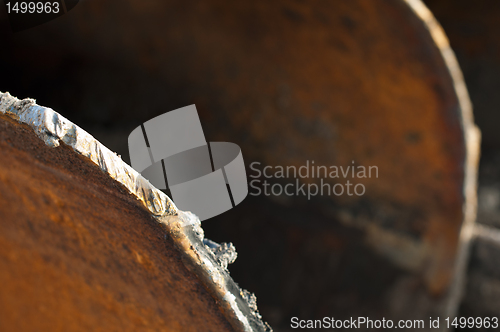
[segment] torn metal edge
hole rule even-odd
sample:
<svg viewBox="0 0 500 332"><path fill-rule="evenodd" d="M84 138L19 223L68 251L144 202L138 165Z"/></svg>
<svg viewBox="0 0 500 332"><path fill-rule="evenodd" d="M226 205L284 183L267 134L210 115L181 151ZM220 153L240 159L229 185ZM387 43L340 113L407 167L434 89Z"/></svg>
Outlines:
<svg viewBox="0 0 500 332"><path fill-rule="evenodd" d="M204 233L199 220L194 214L178 210L170 198L152 185L136 171L122 160L118 155L107 148L88 133L53 110L48 108L37 105L34 99L26 99L20 100L12 96L8 92L0 93L0 114L4 114L18 122L26 124L32 128L38 137L51 147L57 147L62 142L97 165L100 169L122 185L133 195L150 211L152 215L172 237L175 244L182 254L184 263L189 270L197 275L214 298L222 306L226 318L235 330L249 332L272 332L271 327L263 321L257 309L255 295L241 288L232 280L227 269L227 264L232 262L237 257L233 245L218 245L208 240L204 240Z"/></svg>
<svg viewBox="0 0 500 332"><path fill-rule="evenodd" d="M19 122L29 125L46 144L52 147L57 147L62 142L71 147L77 152L90 160L115 180L123 185L144 204L151 213L157 216L166 214L171 215L176 215L178 210L168 196L154 187L150 183L131 167L124 162L119 156L111 151L86 132L53 110L35 104L35 99L26 99L20 100L7 93L0 93L0 113L4 114Z"/></svg>

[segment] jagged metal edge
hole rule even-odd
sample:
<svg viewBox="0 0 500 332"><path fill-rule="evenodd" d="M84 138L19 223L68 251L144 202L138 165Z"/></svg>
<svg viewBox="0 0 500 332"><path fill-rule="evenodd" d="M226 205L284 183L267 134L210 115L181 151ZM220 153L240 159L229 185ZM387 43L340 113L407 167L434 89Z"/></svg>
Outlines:
<svg viewBox="0 0 500 332"><path fill-rule="evenodd" d="M268 324L263 322L257 309L255 296L249 292L240 288L231 278L224 262L217 258L213 251L203 242L204 234L199 218L192 213L179 210L170 198L152 185L136 171L122 160L118 155L104 146L88 133L53 110L36 104L34 99L26 99L20 100L7 93L0 92L0 114L4 114L18 122L29 125L34 131L38 137L51 147L57 147L62 142L90 160L111 177L120 183L146 207L154 217L172 237L183 255L184 264L203 281L211 293L222 306L226 313L226 317L234 328L247 332L271 332L272 330Z"/></svg>
<svg viewBox="0 0 500 332"><path fill-rule="evenodd" d="M257 308L255 295L239 287L230 276L224 262L221 262L210 248L204 242L204 233L199 220L195 215L190 212L185 212L179 211L178 216L172 216L166 215L159 218L161 223L166 226L179 249L189 258L185 264L188 268L211 286L210 289L215 297L219 299L224 311L232 313L233 325L238 325L244 331L253 331L272 332L272 328L267 323L263 322ZM230 256L236 253L229 253ZM229 245L230 248L235 248Z"/></svg>
<svg viewBox="0 0 500 332"><path fill-rule="evenodd" d="M171 215L176 215L178 210L169 197L153 186L143 177L114 153L99 142L89 134L53 110L36 104L34 99L19 100L8 93L0 93L0 112L19 122L29 125L46 144L52 147L58 147L61 141L72 148L80 154L88 158L95 164L114 179L122 184L146 206L151 213L157 216L166 214Z"/></svg>

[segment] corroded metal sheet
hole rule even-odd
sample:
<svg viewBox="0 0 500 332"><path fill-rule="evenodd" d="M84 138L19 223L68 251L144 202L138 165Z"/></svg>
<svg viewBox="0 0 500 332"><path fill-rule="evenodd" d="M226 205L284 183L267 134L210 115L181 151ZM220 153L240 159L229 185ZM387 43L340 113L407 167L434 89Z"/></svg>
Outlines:
<svg viewBox="0 0 500 332"><path fill-rule="evenodd" d="M37 305L50 310L82 310L79 317L92 325L95 317L85 309L85 305L114 306L121 309L103 311L102 324L108 324L115 319L123 319L123 329L137 328L142 324L175 331L197 330L232 331L270 331L270 327L261 321L253 294L239 288L229 275L227 265L236 259L234 246L226 244L219 245L205 238L198 217L188 212L179 211L167 196L152 186L138 173L86 132L52 110L36 105L33 99L19 100L3 92L0 96L0 122L3 126L1 143L10 147L4 148L0 178L2 193L0 200L0 224L4 231L0 241L7 256L0 278L9 289L18 289L15 308L49 325L61 325L67 330L76 330L67 321L52 315L42 318L37 316ZM153 293L146 304L134 295L124 300L106 300L93 292L77 301L78 293L85 289L85 281L93 273L100 287L112 297L116 291L109 284L108 275L113 275L124 288L123 295L131 291ZM26 259L33 264L32 273L41 273L42 288L57 287L54 300L28 294L34 290L23 282L29 282L30 268L9 257L20 257L31 251ZM169 272L155 271L165 249L157 251L147 246L153 234L159 235L160 242L167 240ZM23 324L21 320L5 317L3 327L16 326L18 331L33 328L34 322ZM166 293L178 292L169 299L155 299L154 290L144 284L149 279ZM148 216L159 223L143 238L132 230L136 227L141 233ZM61 260L69 267L78 267L73 283L66 280L72 273L52 262ZM36 234L45 222L47 229L46 233L53 237L53 243L41 240ZM149 311L156 306L172 315L176 311L176 318L163 317ZM134 307L147 312L139 325L135 321ZM140 272L129 270L135 260L147 267ZM0 299L0 303L5 307L13 294L6 292ZM27 222L34 233L25 237L21 235ZM107 249L96 255L96 244L100 240ZM74 262L68 254L74 251L74 245L81 248ZM36 196L32 189L25 193L18 188L30 188L30 184L39 192ZM96 185L102 193L95 197L95 188L88 188L89 183ZM96 266L102 260L109 268L100 271ZM34 136L33 131L49 148L43 148ZM204 291L192 289L197 284L203 285ZM66 242L73 236L79 238L77 242ZM116 254L123 248L130 254ZM64 243L69 248L63 249L57 243ZM8 311L4 308L0 315L8 315ZM140 209L139 201L149 214ZM25 163L21 169L18 165L23 159ZM51 269L59 277L51 277ZM103 173L92 170L97 166ZM103 225L95 225L101 218ZM144 289L138 288L137 283L142 284ZM121 230L109 231L118 226ZM39 255L46 258L37 261ZM124 204L122 212L119 204Z"/></svg>
<svg viewBox="0 0 500 332"><path fill-rule="evenodd" d="M85 2L78 6L78 15L6 43L4 47L25 46L31 50L5 60L45 81L47 71L64 71L63 63L69 63L72 75L63 76L80 88L66 92L74 97L66 109L75 116L87 115L90 122L132 128L150 118L183 105L197 104L207 139L236 142L242 149L247 165L258 160L262 166L301 166L313 159L317 165L377 165L380 177L364 180L366 194L362 196L320 197L310 200L293 197L249 197L237 208L207 223L204 230L234 240L252 272L234 267L242 283L253 285L260 296L263 312L278 326L288 326L290 317L298 313L310 319L332 314L348 317L357 314L414 318L453 312L461 282L453 280L463 268L475 212L475 171L478 156L479 136L461 74L443 31L421 1L388 0L384 1L247 1L229 2L224 0L151 2L110 0L103 2ZM47 70L42 71L22 55L44 53L47 43L52 46ZM126 154L126 136L117 129L116 135L100 132L112 142L123 142L122 154ZM60 100L59 90L45 92L55 100Z"/></svg>
<svg viewBox="0 0 500 332"><path fill-rule="evenodd" d="M0 112L22 123L28 124L46 144L52 147L57 147L62 142L71 147L76 151L89 159L114 179L122 184L133 194L139 198L154 215L176 215L178 211L173 202L162 192L154 187L136 171L122 161L120 157L95 140L92 136L51 109L36 105L33 99L18 100L7 93L0 93Z"/></svg>

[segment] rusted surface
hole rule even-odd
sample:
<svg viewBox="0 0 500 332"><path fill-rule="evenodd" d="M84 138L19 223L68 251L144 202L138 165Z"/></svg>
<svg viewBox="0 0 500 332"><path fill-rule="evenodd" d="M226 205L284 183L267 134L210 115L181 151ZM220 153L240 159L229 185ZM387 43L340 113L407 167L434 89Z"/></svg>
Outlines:
<svg viewBox="0 0 500 332"><path fill-rule="evenodd" d="M172 240L136 198L95 166L64 145L57 148L49 148L28 128L2 116L0 120L0 258L0 330L5 331L205 331L233 331L218 305L194 274L186 269Z"/></svg>
<svg viewBox="0 0 500 332"><path fill-rule="evenodd" d="M23 46L45 58L48 66L40 70L30 61L24 48L8 60L20 67L28 64L38 78L55 76L71 81L76 88L69 89L53 78L54 91L47 90L44 97L64 104L61 94L71 102L57 108L88 122L110 125L107 129L96 128L96 135L126 154L126 129L162 113L195 102L208 140L231 141L241 146L247 165L256 160L265 165L300 166L313 159L317 165L373 165L379 168L379 177L360 181L367 187L363 197L319 197L309 201L300 197L249 197L237 208L203 225L215 240L233 240L241 255L233 270L243 285L257 292L264 315L280 326L289 326L290 317L317 318L341 313L347 317L359 314L411 318L442 314L454 271L463 219L474 220L474 176L478 143L466 93L460 88L460 69L444 60L453 58L445 36L431 37L440 27L426 24L405 1L249 1L229 2L221 0L144 2L111 0L104 2L84 2L63 20L42 28L37 33L9 40L8 47ZM109 132L116 128L116 137Z"/></svg>
<svg viewBox="0 0 500 332"><path fill-rule="evenodd" d="M425 257L417 269L421 271L428 287L435 294L442 293L449 283L462 216L465 149L461 110L449 69L423 21L402 1L385 1L378 3L367 1L332 2L245 1L229 3L213 0L208 2L183 3L172 1L157 3L132 2L126 5L112 1L80 4L79 15L60 23L56 34L74 54L87 59L100 58L101 64L110 59L118 66L142 66L150 80L156 83L145 96L157 91L162 103L145 107L141 92L132 93L136 73L131 68L127 87L108 75L120 76L120 69L106 68L96 77L81 75L88 84L101 84L108 79L107 87L129 97L121 101L115 99L100 117L140 122L165 111L188 103L197 103L208 138L215 140L237 140L249 161L258 160L269 165L301 165L312 159L319 165L349 165L353 160L360 165L377 165L380 177L363 180L368 192L364 198L370 205L389 212L390 217L366 216L370 221L394 232L417 238L420 252ZM360 199L346 196L333 199L349 211L366 204ZM53 63L61 55L54 51ZM58 47L48 40L48 46Z"/></svg>
<svg viewBox="0 0 500 332"><path fill-rule="evenodd" d="M313 160L319 165L348 165L354 160L356 164L379 166L380 178L363 180L368 193L361 199L350 197L333 198L338 207L333 214L340 220L339 210L344 210L353 219L357 219L356 212L368 205L375 213L364 216L368 221L394 234L402 234L409 238L408 247L417 247L419 257L415 257L403 246L385 250L396 251L406 261L421 259L414 269L420 272L432 294L442 294L449 284L462 220L465 148L459 103L449 72L436 45L422 22L402 1L373 2L365 1L301 3L277 2L241 2L229 4L213 0L209 5L195 6L188 11L173 6L165 8L175 20L165 36L166 43L149 42L150 47L167 47L176 50L159 52L180 68L171 80L187 81L190 91L196 91L196 100L208 121L207 136L220 141L238 138L248 160L258 160L267 165L303 165L306 160ZM191 28L178 39L180 23Z"/></svg>

